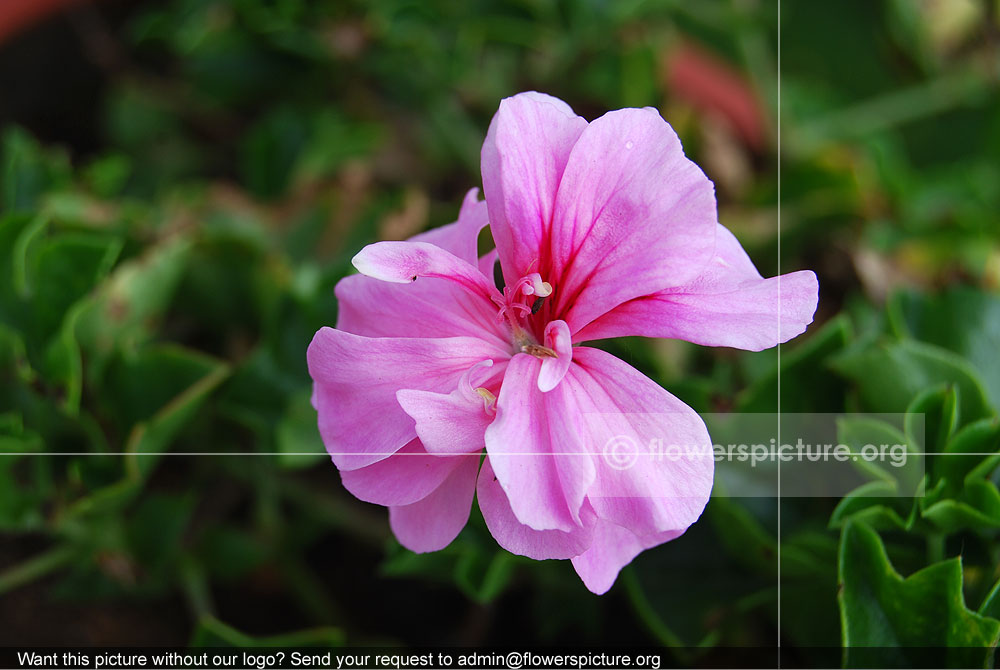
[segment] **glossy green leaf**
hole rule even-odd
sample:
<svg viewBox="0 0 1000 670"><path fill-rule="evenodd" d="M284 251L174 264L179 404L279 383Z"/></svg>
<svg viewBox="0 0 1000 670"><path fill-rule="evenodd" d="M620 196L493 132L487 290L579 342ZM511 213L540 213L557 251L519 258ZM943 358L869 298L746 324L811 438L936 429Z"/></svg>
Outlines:
<svg viewBox="0 0 1000 670"><path fill-rule="evenodd" d="M832 513L829 524L831 528L840 528L849 520L862 521L869 526L877 530L901 530L909 527L915 517L914 503L912 498L900 497L896 483L880 479L862 485L840 500Z"/></svg>
<svg viewBox="0 0 1000 670"><path fill-rule="evenodd" d="M938 491L932 491L921 502L922 516L944 532L952 533L966 529L989 530L1000 528L1000 492L991 481L974 478L966 481L961 490L955 498L944 498Z"/></svg>
<svg viewBox="0 0 1000 670"><path fill-rule="evenodd" d="M926 659L927 647L937 648L948 667L986 667L992 661L993 649L1000 637L1000 622L974 613L964 605L961 558L954 558L932 565L904 579L892 566L879 536L862 523L849 522L843 528L839 558L840 604L845 667L909 667Z"/></svg>
<svg viewBox="0 0 1000 670"><path fill-rule="evenodd" d="M995 354L1000 348L1000 296L971 287L957 286L937 295L922 295L911 293L897 293L888 307L891 322L896 330L955 352L968 360L978 371L994 407L1000 406L1000 358Z"/></svg>
<svg viewBox="0 0 1000 670"><path fill-rule="evenodd" d="M998 580L987 594L977 612L979 615L990 618L1000 620L1000 580Z"/></svg>
<svg viewBox="0 0 1000 670"><path fill-rule="evenodd" d="M852 464L867 475L894 484L899 495L913 496L924 474L923 464L924 460L902 432L898 428L879 418L860 416L846 416L837 419L837 428L838 442L849 447L852 455ZM908 453L905 463L897 467L894 461L880 459L869 460L862 455L869 446L894 448L903 445Z"/></svg>
<svg viewBox="0 0 1000 670"><path fill-rule="evenodd" d="M942 385L935 388L928 389L915 397L906 410L905 431L908 438L921 452L928 452L928 464L934 463L932 454L943 452L950 437L958 427L958 395L954 387L947 385Z"/></svg>
<svg viewBox="0 0 1000 670"><path fill-rule="evenodd" d="M988 478L1000 462L1000 419L995 418L985 419L967 425L950 439L938 461L937 471L942 479L947 481L950 493L958 492L967 477Z"/></svg>
<svg viewBox="0 0 1000 670"><path fill-rule="evenodd" d="M960 422L965 423L992 414L977 372L963 359L955 354L935 346L907 340L897 342L884 340L873 343L862 343L838 355L831 363L835 371L854 382L866 409L875 412L903 412L915 396L929 388L949 383L954 385L959 395Z"/></svg>

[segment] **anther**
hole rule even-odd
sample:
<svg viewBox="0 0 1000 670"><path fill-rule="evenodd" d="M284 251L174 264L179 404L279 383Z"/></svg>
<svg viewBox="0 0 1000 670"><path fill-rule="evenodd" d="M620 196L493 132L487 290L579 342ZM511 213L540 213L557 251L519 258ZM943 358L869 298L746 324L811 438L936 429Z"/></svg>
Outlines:
<svg viewBox="0 0 1000 670"><path fill-rule="evenodd" d="M519 285L524 295L535 295L542 298L547 297L552 294L552 286L548 283L543 281L539 273L531 273L519 281Z"/></svg>
<svg viewBox="0 0 1000 670"><path fill-rule="evenodd" d="M521 351L541 359L550 358L557 358L558 356L556 351L548 347L537 344L526 344L521 347Z"/></svg>
<svg viewBox="0 0 1000 670"><path fill-rule="evenodd" d="M484 404L484 410L488 413L495 413L496 396L486 388L483 387L479 387L474 390L478 394L483 398Z"/></svg>

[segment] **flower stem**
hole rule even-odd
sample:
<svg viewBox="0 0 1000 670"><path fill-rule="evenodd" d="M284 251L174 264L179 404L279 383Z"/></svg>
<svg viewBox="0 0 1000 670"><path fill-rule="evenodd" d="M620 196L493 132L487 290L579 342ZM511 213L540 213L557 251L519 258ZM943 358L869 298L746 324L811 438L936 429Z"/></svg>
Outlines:
<svg viewBox="0 0 1000 670"><path fill-rule="evenodd" d="M195 620L214 615L214 608L209 585L203 571L191 557L186 556L181 559L180 568L181 584Z"/></svg>
<svg viewBox="0 0 1000 670"><path fill-rule="evenodd" d="M61 546L41 554L25 562L15 566L0 574L0 594L16 589L40 578L66 564L77 553L71 546Z"/></svg>
<svg viewBox="0 0 1000 670"><path fill-rule="evenodd" d="M625 586L632 608L650 633L664 646L671 649L679 663L685 666L690 664L684 643L671 629L656 612L644 593L633 568L627 566L622 572L620 576Z"/></svg>

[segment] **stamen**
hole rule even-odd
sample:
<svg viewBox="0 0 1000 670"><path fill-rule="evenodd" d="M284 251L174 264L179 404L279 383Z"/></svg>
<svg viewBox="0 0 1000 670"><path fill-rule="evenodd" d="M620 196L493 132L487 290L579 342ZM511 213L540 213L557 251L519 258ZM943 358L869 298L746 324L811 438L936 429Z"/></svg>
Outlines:
<svg viewBox="0 0 1000 670"><path fill-rule="evenodd" d="M543 281L539 273L533 272L522 277L512 286L503 287L502 295L492 295L491 298L498 308L497 319L501 322L507 319L516 335L522 330L519 320L537 312L540 308L542 301L553 293L552 285ZM534 295L534 299L527 303L526 298Z"/></svg>
<svg viewBox="0 0 1000 670"><path fill-rule="evenodd" d="M542 281L541 276L537 273L532 273L521 279L519 283L523 282L522 291L525 295L535 295L542 298L547 297L552 294L553 289L549 283Z"/></svg>
<svg viewBox="0 0 1000 670"><path fill-rule="evenodd" d="M496 396L486 388L482 387L479 387L474 390L483 398L485 412L491 414L495 414L496 410L495 406L496 404Z"/></svg>
<svg viewBox="0 0 1000 670"><path fill-rule="evenodd" d="M558 356L556 351L548 347L537 344L526 344L521 347L521 351L541 359L550 358L557 358Z"/></svg>

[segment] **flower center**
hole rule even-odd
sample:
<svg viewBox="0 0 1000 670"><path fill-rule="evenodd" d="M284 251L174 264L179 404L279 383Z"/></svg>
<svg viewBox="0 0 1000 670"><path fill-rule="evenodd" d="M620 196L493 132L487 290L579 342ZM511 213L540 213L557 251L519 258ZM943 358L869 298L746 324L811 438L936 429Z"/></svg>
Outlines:
<svg viewBox="0 0 1000 670"><path fill-rule="evenodd" d="M542 301L553 293L553 287L543 280L538 272L526 274L512 285L504 287L502 297L499 293L491 297L498 308L497 319L502 322L506 320L511 328L515 350L541 357L555 356L555 352L541 345L527 326L527 319L540 308Z"/></svg>

